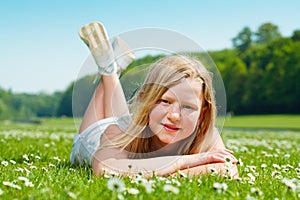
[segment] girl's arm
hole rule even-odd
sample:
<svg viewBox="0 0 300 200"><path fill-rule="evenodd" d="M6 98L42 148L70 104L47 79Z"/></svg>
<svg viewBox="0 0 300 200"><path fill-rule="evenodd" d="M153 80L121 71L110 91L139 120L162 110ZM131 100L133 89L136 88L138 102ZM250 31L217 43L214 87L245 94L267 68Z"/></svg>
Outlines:
<svg viewBox="0 0 300 200"><path fill-rule="evenodd" d="M166 176L174 173L179 170L189 169L193 168L197 166L204 166L211 163L219 163L224 166L225 161L224 157L231 156L231 151L224 149L220 149L212 152L208 152L197 154L178 156L167 156L144 159L128 159L126 154L118 149L102 149L96 152L95 155L92 166L94 171L96 175L100 175L107 172L110 173L116 173L122 175L131 175L141 173L146 177L150 177L154 174L160 176ZM199 173L204 172L205 167L203 168L196 168L190 173Z"/></svg>
<svg viewBox="0 0 300 200"><path fill-rule="evenodd" d="M121 150L116 148L102 148L97 151L94 155L92 166L93 170L96 175L100 175L106 172L112 172L117 173L121 175L130 175L135 174L140 172L144 174L144 176L150 177L154 174L161 176L166 176L174 173L179 170L183 170L187 169L191 170L193 167L215 163L219 163L223 165L226 161L225 158L227 157L231 159L231 163L235 164L237 162L236 158L232 155L233 152L225 148L221 138L218 138L218 140L213 140L218 143L214 143L213 148L210 148L209 152L203 152L195 154L189 155L170 156L166 156L143 159L128 159L128 154L125 150ZM106 142L120 134L120 130L118 126L112 125L106 130L102 139L102 142ZM204 172L205 167L200 168L195 168L192 173Z"/></svg>
<svg viewBox="0 0 300 200"><path fill-rule="evenodd" d="M193 167L188 169L180 170L182 172L186 174L190 177L196 176L200 176L206 174L228 175L229 175L233 178L237 178L239 177L238 170L236 164L228 163L227 164L223 163L212 163L210 164L209 164L198 166Z"/></svg>
<svg viewBox="0 0 300 200"><path fill-rule="evenodd" d="M239 176L237 166L236 167L237 159L233 156L233 152L229 152L232 154L228 156L225 157L231 161L225 161L225 163L221 162L215 163L211 163L186 169L180 170L184 173L185 173L190 176L197 176L205 174L214 173L221 175L225 175L225 174L229 175L233 178L237 178ZM218 149L225 149L225 146L223 141L219 133L217 128L215 128L212 136L206 140L206 142L211 145L207 145L207 151L211 152L216 151L218 151Z"/></svg>

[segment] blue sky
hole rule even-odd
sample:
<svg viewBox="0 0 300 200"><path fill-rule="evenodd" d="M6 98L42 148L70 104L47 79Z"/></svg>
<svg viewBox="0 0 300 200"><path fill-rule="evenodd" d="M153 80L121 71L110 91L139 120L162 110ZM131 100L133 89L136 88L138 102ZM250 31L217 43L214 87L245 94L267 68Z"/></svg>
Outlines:
<svg viewBox="0 0 300 200"><path fill-rule="evenodd" d="M29 0L7 0L0 2L0 29L1 35L0 42L0 88L10 89L14 92L21 92L36 93L42 91L49 93L64 90L76 78L81 65L89 55L88 49L78 37L78 30L84 25L93 21L100 21L105 25L109 35L115 35L138 28L153 27L172 30L180 33L190 38L207 50L219 50L232 47L231 39L236 36L239 31L246 26L250 27L254 32L262 23L270 22L278 26L283 36L291 36L294 30L300 29L300 0L290 0L282 1L276 0L209 0L165 0L161 1L155 0L150 1L134 0L123 1L119 0L103 1L99 0L71 1L52 0L47 1Z"/></svg>

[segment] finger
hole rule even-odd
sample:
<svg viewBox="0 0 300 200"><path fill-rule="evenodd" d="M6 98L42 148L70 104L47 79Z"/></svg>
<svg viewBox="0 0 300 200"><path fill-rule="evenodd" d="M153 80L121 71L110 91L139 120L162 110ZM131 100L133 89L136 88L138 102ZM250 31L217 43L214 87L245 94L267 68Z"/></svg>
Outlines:
<svg viewBox="0 0 300 200"><path fill-rule="evenodd" d="M226 161L224 156L219 154L214 154L216 155L212 155L210 161L212 163L225 163L225 161Z"/></svg>
<svg viewBox="0 0 300 200"><path fill-rule="evenodd" d="M215 153L219 152L222 153L226 153L233 154L233 151L225 148L221 148L219 149L215 149L211 151L211 153Z"/></svg>
<svg viewBox="0 0 300 200"><path fill-rule="evenodd" d="M231 154L235 153L231 150L227 149L225 149L227 153L228 152Z"/></svg>
<svg viewBox="0 0 300 200"><path fill-rule="evenodd" d="M225 156L226 163L227 162L229 162L233 164L236 164L238 161L235 157L231 155L229 155Z"/></svg>

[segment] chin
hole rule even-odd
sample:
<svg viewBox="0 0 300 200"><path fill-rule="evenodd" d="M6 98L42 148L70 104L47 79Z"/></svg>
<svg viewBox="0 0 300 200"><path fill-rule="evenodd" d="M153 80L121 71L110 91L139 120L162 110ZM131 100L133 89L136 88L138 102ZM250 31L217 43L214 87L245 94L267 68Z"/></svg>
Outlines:
<svg viewBox="0 0 300 200"><path fill-rule="evenodd" d="M172 144L176 142L174 139L175 138L159 138L160 142L166 145L168 144Z"/></svg>

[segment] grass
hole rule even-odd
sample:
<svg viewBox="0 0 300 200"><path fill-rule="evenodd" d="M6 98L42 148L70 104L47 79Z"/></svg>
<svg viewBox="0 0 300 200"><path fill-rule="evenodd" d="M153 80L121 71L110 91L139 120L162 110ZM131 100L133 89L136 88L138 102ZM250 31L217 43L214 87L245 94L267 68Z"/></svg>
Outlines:
<svg viewBox="0 0 300 200"><path fill-rule="evenodd" d="M224 127L229 128L247 128L266 129L272 129L279 130L277 129L292 130L300 130L300 115L253 115L249 116L238 116L228 117L225 121Z"/></svg>
<svg viewBox="0 0 300 200"><path fill-rule="evenodd" d="M247 199L255 198L260 199L300 199L300 193L300 133L296 125L296 129L292 122L293 131L283 125L282 118L290 122L290 116L265 116L257 120L253 117L233 117L225 122L225 128L222 134L227 147L235 152L235 156L241 161L239 168L240 179L233 180L212 175L191 179L179 176L166 178L156 177L146 180L139 177L132 179L128 177L117 178L110 175L99 177L93 176L91 169L71 166L69 162L69 155L71 148L73 135L76 132L73 119L42 119L42 124L17 124L6 121L0 122L0 199L118 199L122 198L129 199ZM109 185L113 180L116 184L125 183L124 191L118 192L109 189ZM272 121L273 118L276 122L272 128L279 128L280 132L265 128L269 128L267 121ZM218 190L214 188L215 183L222 183L228 187ZM262 130L240 129L250 127L263 128ZM166 185L173 186L168 191ZM150 190L145 187L150 185ZM236 126L239 129L231 129ZM298 119L296 115L294 120Z"/></svg>

